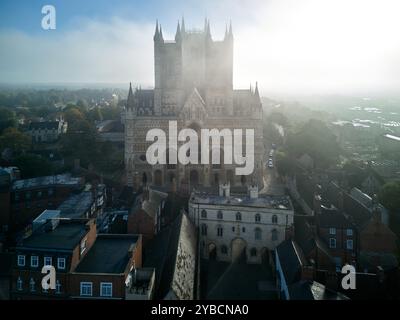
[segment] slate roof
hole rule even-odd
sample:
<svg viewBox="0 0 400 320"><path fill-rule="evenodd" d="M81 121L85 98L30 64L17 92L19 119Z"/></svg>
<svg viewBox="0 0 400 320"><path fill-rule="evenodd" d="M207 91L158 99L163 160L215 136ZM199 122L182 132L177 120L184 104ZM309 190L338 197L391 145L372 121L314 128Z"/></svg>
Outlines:
<svg viewBox="0 0 400 320"><path fill-rule="evenodd" d="M152 267L156 269L156 298L160 299L164 298L171 290L177 299L193 299L194 295L194 286L196 270L195 261L196 263L196 254L197 234L194 226L186 215L182 213L175 219L171 225L160 232L149 244L145 249L144 260L144 267Z"/></svg>
<svg viewBox="0 0 400 320"><path fill-rule="evenodd" d="M157 212L157 208L160 206L161 202L167 198L168 194L151 189L149 191L149 200L145 200L142 205L142 208L150 217L155 218Z"/></svg>
<svg viewBox="0 0 400 320"><path fill-rule="evenodd" d="M298 245L294 241L290 240L286 240L280 244L276 249L281 267L285 278L286 283L289 285L299 280L300 280L302 268L303 265L307 265L307 263L303 253Z"/></svg>
<svg viewBox="0 0 400 320"><path fill-rule="evenodd" d="M86 218L86 214L90 209L94 201L92 191L84 191L78 194L73 194L63 202L60 205L56 210L60 210L60 216L66 218Z"/></svg>
<svg viewBox="0 0 400 320"><path fill-rule="evenodd" d="M29 130L37 130L41 129L42 130L46 129L50 130L54 129L58 129L59 125L59 122L57 121L45 121L41 122L31 122L29 125Z"/></svg>
<svg viewBox="0 0 400 320"><path fill-rule="evenodd" d="M73 250L80 242L84 236L88 233L89 229L87 225L88 220L84 220L60 221L60 224L53 230L46 232L40 232L34 233L29 237L23 240L22 244L18 246L17 250L18 249L26 248L33 249L46 249L69 250Z"/></svg>
<svg viewBox="0 0 400 320"><path fill-rule="evenodd" d="M327 288L319 282L304 280L305 281L300 281L294 284L289 287L289 294L290 300L350 300L348 297L340 293L334 291Z"/></svg>
<svg viewBox="0 0 400 320"><path fill-rule="evenodd" d="M323 206L321 208L321 214L317 216L318 223L319 227L326 228L331 228L331 227L340 229L345 228L352 228L353 226L349 220L348 220L344 214L335 208L327 208Z"/></svg>
<svg viewBox="0 0 400 320"><path fill-rule="evenodd" d="M135 235L122 235L102 234L97 236L96 241L82 261L79 263L74 272L81 273L102 273L119 274L124 272L130 259L129 251L134 249L138 240L139 236Z"/></svg>
<svg viewBox="0 0 400 320"><path fill-rule="evenodd" d="M330 257L329 249L326 245L313 231L311 225L313 223L312 218L314 217L296 215L294 218L295 232L295 238L296 242L300 247L305 255L308 256L316 247L325 254Z"/></svg>

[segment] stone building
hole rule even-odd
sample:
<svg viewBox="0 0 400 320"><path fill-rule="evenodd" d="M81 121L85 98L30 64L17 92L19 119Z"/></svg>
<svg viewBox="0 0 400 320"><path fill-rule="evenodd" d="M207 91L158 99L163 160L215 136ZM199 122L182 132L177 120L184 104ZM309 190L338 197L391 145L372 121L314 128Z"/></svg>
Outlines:
<svg viewBox="0 0 400 320"><path fill-rule="evenodd" d="M174 42L164 40L161 26L157 22L154 39L155 88L150 90L138 89L134 91L130 85L126 108L123 116L125 127L125 160L127 184L136 188L148 184L167 187L171 190L181 190L188 191L197 185L210 186L229 181L232 186L254 183L262 187L263 151L262 107L257 84L254 89L233 90L233 34L231 25L226 31L223 41L214 41L211 35L209 21L206 20L204 30L187 30L183 21L178 24ZM243 129L254 129L254 171L249 175L236 175L235 168L244 165L224 164L224 149L221 150L220 164L191 164L185 165L175 164L161 165L163 164L150 165L146 158L146 150L153 142L146 142L146 133L153 128L159 128L168 134L169 121L176 121L178 133L182 128L190 128L199 134L201 129ZM179 149L183 142L179 142L175 148ZM168 161L169 148L166 152Z"/></svg>
<svg viewBox="0 0 400 320"><path fill-rule="evenodd" d="M67 123L63 119L59 119L61 120L54 121L31 122L28 127L27 133L31 136L33 143L49 143L57 141L59 139L60 135L66 133L67 129Z"/></svg>
<svg viewBox="0 0 400 320"><path fill-rule="evenodd" d="M250 186L248 195L237 195L231 194L229 184L219 186L219 195L208 192L193 191L189 201L189 215L194 224L199 227L201 252L203 258L215 259L219 261L233 261L244 256L248 263L261 263L264 258L268 258L268 254L287 238L293 227L294 210L289 197L285 196L259 195L257 186Z"/></svg>

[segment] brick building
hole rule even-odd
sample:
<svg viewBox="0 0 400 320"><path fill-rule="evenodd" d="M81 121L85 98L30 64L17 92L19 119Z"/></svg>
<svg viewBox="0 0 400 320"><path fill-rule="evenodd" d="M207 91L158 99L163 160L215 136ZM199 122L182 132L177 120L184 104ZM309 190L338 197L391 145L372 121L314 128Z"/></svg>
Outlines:
<svg viewBox="0 0 400 320"><path fill-rule="evenodd" d="M76 267L89 251L96 238L96 226L93 220L54 220L49 223L42 224L42 227L16 247L16 253L12 275L11 294L11 299L46 299L67 298L69 294L68 274ZM43 290L41 286L41 280L43 276L40 271L44 265L53 265L56 270L56 290Z"/></svg>
<svg viewBox="0 0 400 320"><path fill-rule="evenodd" d="M162 214L166 200L168 194L164 192L151 188L149 188L147 195L144 195L145 199L141 203L141 204L134 208L129 216L128 215L127 232L130 234L143 234L143 241L145 242L151 239L160 231L162 223Z"/></svg>
<svg viewBox="0 0 400 320"><path fill-rule="evenodd" d="M97 234L95 219L77 219L55 218L44 221L42 225L35 228L34 233L17 245L11 280L11 299L123 299L152 298L154 275L150 272L145 273L144 281L139 282L136 274L142 264L142 241L140 235L125 235ZM44 265L51 265L55 267L56 273L56 289L43 290L41 284L43 276L41 270ZM140 285L141 291L137 289ZM140 291L139 295L134 293Z"/></svg>
<svg viewBox="0 0 400 320"><path fill-rule="evenodd" d="M56 209L63 201L67 199L72 192L82 189L83 185L83 179L74 177L69 174L63 174L61 175L47 176L28 179L17 180L12 184L11 191L11 222L17 230L23 228L32 221L45 209Z"/></svg>

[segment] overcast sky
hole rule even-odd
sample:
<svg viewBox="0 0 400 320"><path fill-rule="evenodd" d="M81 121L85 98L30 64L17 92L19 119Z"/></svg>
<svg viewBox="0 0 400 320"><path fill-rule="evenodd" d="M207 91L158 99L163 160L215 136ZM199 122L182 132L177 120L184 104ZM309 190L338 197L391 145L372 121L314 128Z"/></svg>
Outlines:
<svg viewBox="0 0 400 320"><path fill-rule="evenodd" d="M222 39L226 23L232 20L234 35L234 88L245 88L258 81L262 94L275 93L337 93L393 91L400 87L400 0L256 0L156 1L92 0L88 1L68 0L49 0L45 2L36 0L0 0L0 82L13 83L81 82L127 83L131 81L144 87L153 86L153 36L156 18L163 25L164 38L174 38L177 20L184 14L187 28L203 28L205 15L211 20L211 31L214 39ZM41 28L41 9L44 4L54 4L57 16L57 29L46 31Z"/></svg>

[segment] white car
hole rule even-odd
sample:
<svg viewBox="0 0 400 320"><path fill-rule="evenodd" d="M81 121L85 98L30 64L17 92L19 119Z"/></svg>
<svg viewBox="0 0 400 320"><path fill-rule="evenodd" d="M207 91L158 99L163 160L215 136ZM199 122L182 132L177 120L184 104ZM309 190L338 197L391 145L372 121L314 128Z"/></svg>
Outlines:
<svg viewBox="0 0 400 320"><path fill-rule="evenodd" d="M268 163L268 167L271 168L273 168L273 163L272 159L269 159Z"/></svg>

